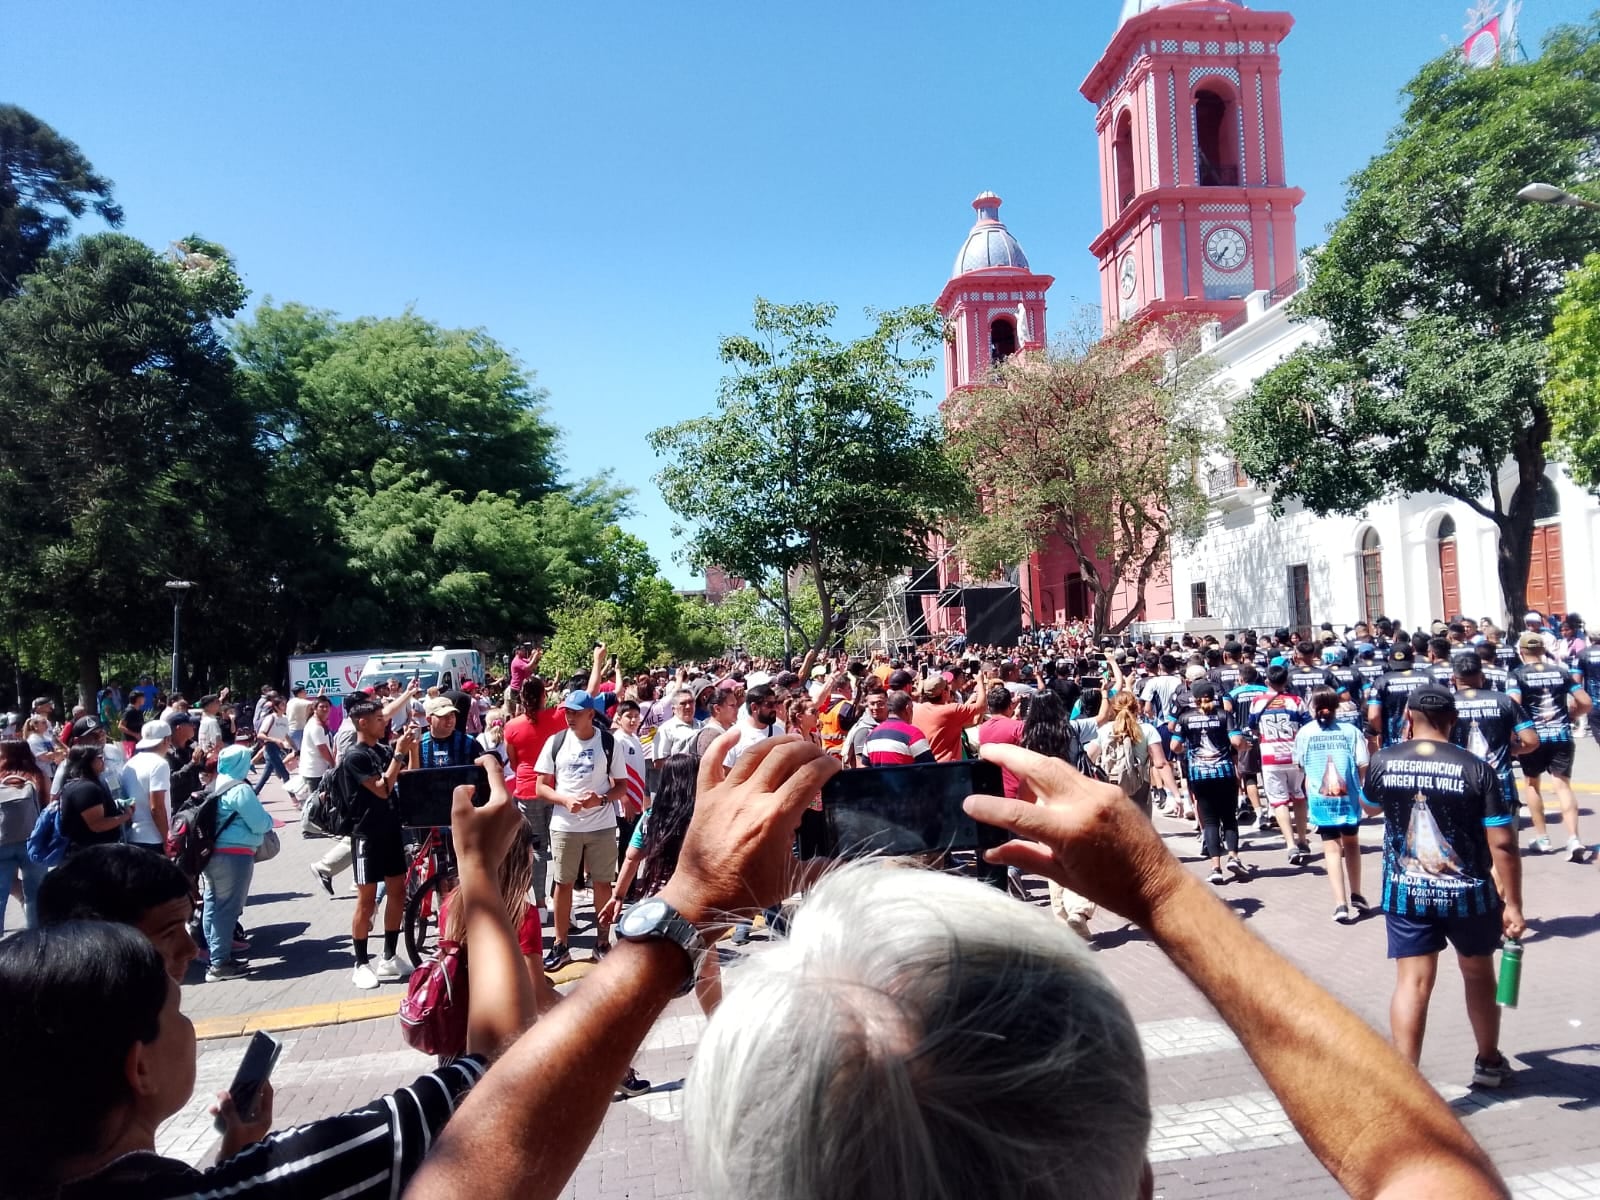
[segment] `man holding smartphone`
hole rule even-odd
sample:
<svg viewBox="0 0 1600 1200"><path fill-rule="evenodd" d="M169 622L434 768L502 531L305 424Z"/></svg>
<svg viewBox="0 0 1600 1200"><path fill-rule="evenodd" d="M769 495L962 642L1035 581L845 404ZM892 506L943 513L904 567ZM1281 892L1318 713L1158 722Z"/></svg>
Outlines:
<svg viewBox="0 0 1600 1200"><path fill-rule="evenodd" d="M383 705L371 698L353 701L345 711L356 732L356 744L344 755L335 771L333 786L337 805L352 829L352 852L358 898L351 924L355 963L351 981L364 991L378 987L381 980L403 977L397 954L406 898L404 883L406 860L402 827L391 800L395 781L417 747L415 731L408 729L400 736L393 751L381 741L389 723ZM382 957L374 968L369 962L368 940L377 903L376 892L380 879L386 888Z"/></svg>

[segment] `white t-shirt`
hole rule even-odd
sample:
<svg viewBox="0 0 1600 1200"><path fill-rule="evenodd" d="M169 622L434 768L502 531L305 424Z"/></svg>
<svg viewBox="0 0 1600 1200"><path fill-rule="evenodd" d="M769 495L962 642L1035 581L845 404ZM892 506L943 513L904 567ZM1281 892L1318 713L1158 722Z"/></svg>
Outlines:
<svg viewBox="0 0 1600 1200"><path fill-rule="evenodd" d="M134 817L125 835L128 841L150 845L163 842L163 836L154 821L150 801L152 792L166 792L168 818L171 814L171 770L166 758L157 751L143 751L135 754L122 769L121 776L125 795L134 801Z"/></svg>
<svg viewBox="0 0 1600 1200"><path fill-rule="evenodd" d="M616 756L623 761L627 769L627 786L635 806L642 806L646 801L645 785L647 756L639 739L614 728L612 732L616 745ZM624 813L624 805L619 801L616 806L619 819Z"/></svg>
<svg viewBox="0 0 1600 1200"><path fill-rule="evenodd" d="M265 740L276 742L288 740L289 730L286 715L273 711L264 715L256 727L258 735Z"/></svg>
<svg viewBox="0 0 1600 1200"><path fill-rule="evenodd" d="M304 727L299 758L298 774L302 779L310 781L320 780L330 768L321 748L331 748L326 728L320 721L311 718Z"/></svg>
<svg viewBox="0 0 1600 1200"><path fill-rule="evenodd" d="M742 754L753 745L770 738L784 736L786 731L782 722L776 722L771 726L764 729L756 727L745 721L741 721L739 726L740 740L724 759L724 767L731 768Z"/></svg>
<svg viewBox="0 0 1600 1200"><path fill-rule="evenodd" d="M208 715L202 715L200 719L197 736L197 740L201 749L208 752L222 743L222 730L218 716Z"/></svg>
<svg viewBox="0 0 1600 1200"><path fill-rule="evenodd" d="M286 714L289 728L291 732L304 729L314 707L313 701L304 697L295 697L288 701L286 708Z"/></svg>
<svg viewBox="0 0 1600 1200"><path fill-rule="evenodd" d="M554 776L556 790L567 795L579 795L591 791L604 796L616 782L627 779L626 754L620 740L615 746L609 769L600 732L597 728L587 740L581 740L570 730L555 733L545 742L535 766L536 775ZM616 804L607 803L575 813L560 805L554 805L551 814L550 827L552 831L587 833L616 828Z"/></svg>

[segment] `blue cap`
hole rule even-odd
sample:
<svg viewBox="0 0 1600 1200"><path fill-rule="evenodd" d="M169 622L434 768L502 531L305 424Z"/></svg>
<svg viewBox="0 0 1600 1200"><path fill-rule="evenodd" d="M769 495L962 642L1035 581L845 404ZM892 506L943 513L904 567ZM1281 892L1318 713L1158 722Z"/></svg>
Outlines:
<svg viewBox="0 0 1600 1200"><path fill-rule="evenodd" d="M593 708L593 699L588 692L582 689L577 689L568 693L562 702L561 708L577 711Z"/></svg>

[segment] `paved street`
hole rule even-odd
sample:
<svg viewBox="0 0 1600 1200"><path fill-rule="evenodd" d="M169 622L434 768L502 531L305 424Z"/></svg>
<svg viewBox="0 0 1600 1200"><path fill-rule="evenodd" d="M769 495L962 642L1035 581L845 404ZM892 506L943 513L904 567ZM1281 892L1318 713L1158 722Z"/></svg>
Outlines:
<svg viewBox="0 0 1600 1200"><path fill-rule="evenodd" d="M1600 1196L1600 968L1594 964L1600 939L1600 871L1553 857L1524 859L1529 922L1521 1008L1506 1013L1503 1046L1518 1068L1513 1085L1498 1094L1468 1090L1473 1051L1454 966L1442 964L1422 1064L1423 1073L1454 1106L1524 1198ZM256 969L248 980L185 986L184 1006L206 1032L237 1032L255 1020L279 1029L383 1010L383 1017L290 1030L277 1078L279 1126L358 1105L429 1067L429 1060L402 1045L392 1016L401 988L359 994L348 982L348 875L331 901L316 887L307 867L327 843L300 839L289 804L272 804L286 824L283 854L259 869L246 923L254 933ZM1340 1194L1298 1138L1232 1034L1148 939L1112 917L1095 921L1098 961L1118 985L1139 1022L1149 1063L1156 1120L1150 1151L1160 1196L1332 1196ZM1331 903L1322 873L1288 868L1275 839L1254 839L1259 870L1252 881L1222 889L1240 917L1379 1029L1385 1030L1392 969L1385 960L1381 916L1345 928L1330 921ZM616 1103L567 1194L582 1198L692 1196L679 1132L681 1085L704 1023L691 1000L674 1002L637 1056L637 1069L657 1086L645 1097ZM244 1044L238 1037L220 1037L202 1044L196 1101L162 1130L161 1148L198 1162L215 1143L202 1109L213 1091L225 1086ZM1588 840L1600 838L1600 752L1585 742L1577 765ZM1363 826L1364 869L1375 896L1379 825ZM1194 865L1196 841L1175 822L1161 821L1171 847ZM722 950L737 972L737 951Z"/></svg>

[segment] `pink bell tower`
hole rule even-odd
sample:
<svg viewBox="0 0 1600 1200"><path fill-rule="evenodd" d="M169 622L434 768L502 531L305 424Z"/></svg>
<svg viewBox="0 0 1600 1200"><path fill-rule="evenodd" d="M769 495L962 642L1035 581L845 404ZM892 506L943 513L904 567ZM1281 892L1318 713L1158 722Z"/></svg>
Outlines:
<svg viewBox="0 0 1600 1200"><path fill-rule="evenodd" d="M935 304L955 334L946 347L946 393L987 383L992 367L1018 351L1042 350L1046 345L1046 295L1054 277L1033 273L1019 244L999 218L1002 199L992 192L984 192L971 203L978 217L957 256L951 276Z"/></svg>
<svg viewBox="0 0 1600 1200"><path fill-rule="evenodd" d="M1187 313L1232 317L1243 309L1246 296L1290 281L1298 268L1295 210L1305 194L1286 183L1282 130L1279 46L1294 24L1288 12L1256 12L1233 0L1125 0L1120 24L1107 50L1079 89L1097 109L1104 230L1089 247L1100 263L1103 316L1107 331L1121 321Z"/></svg>

